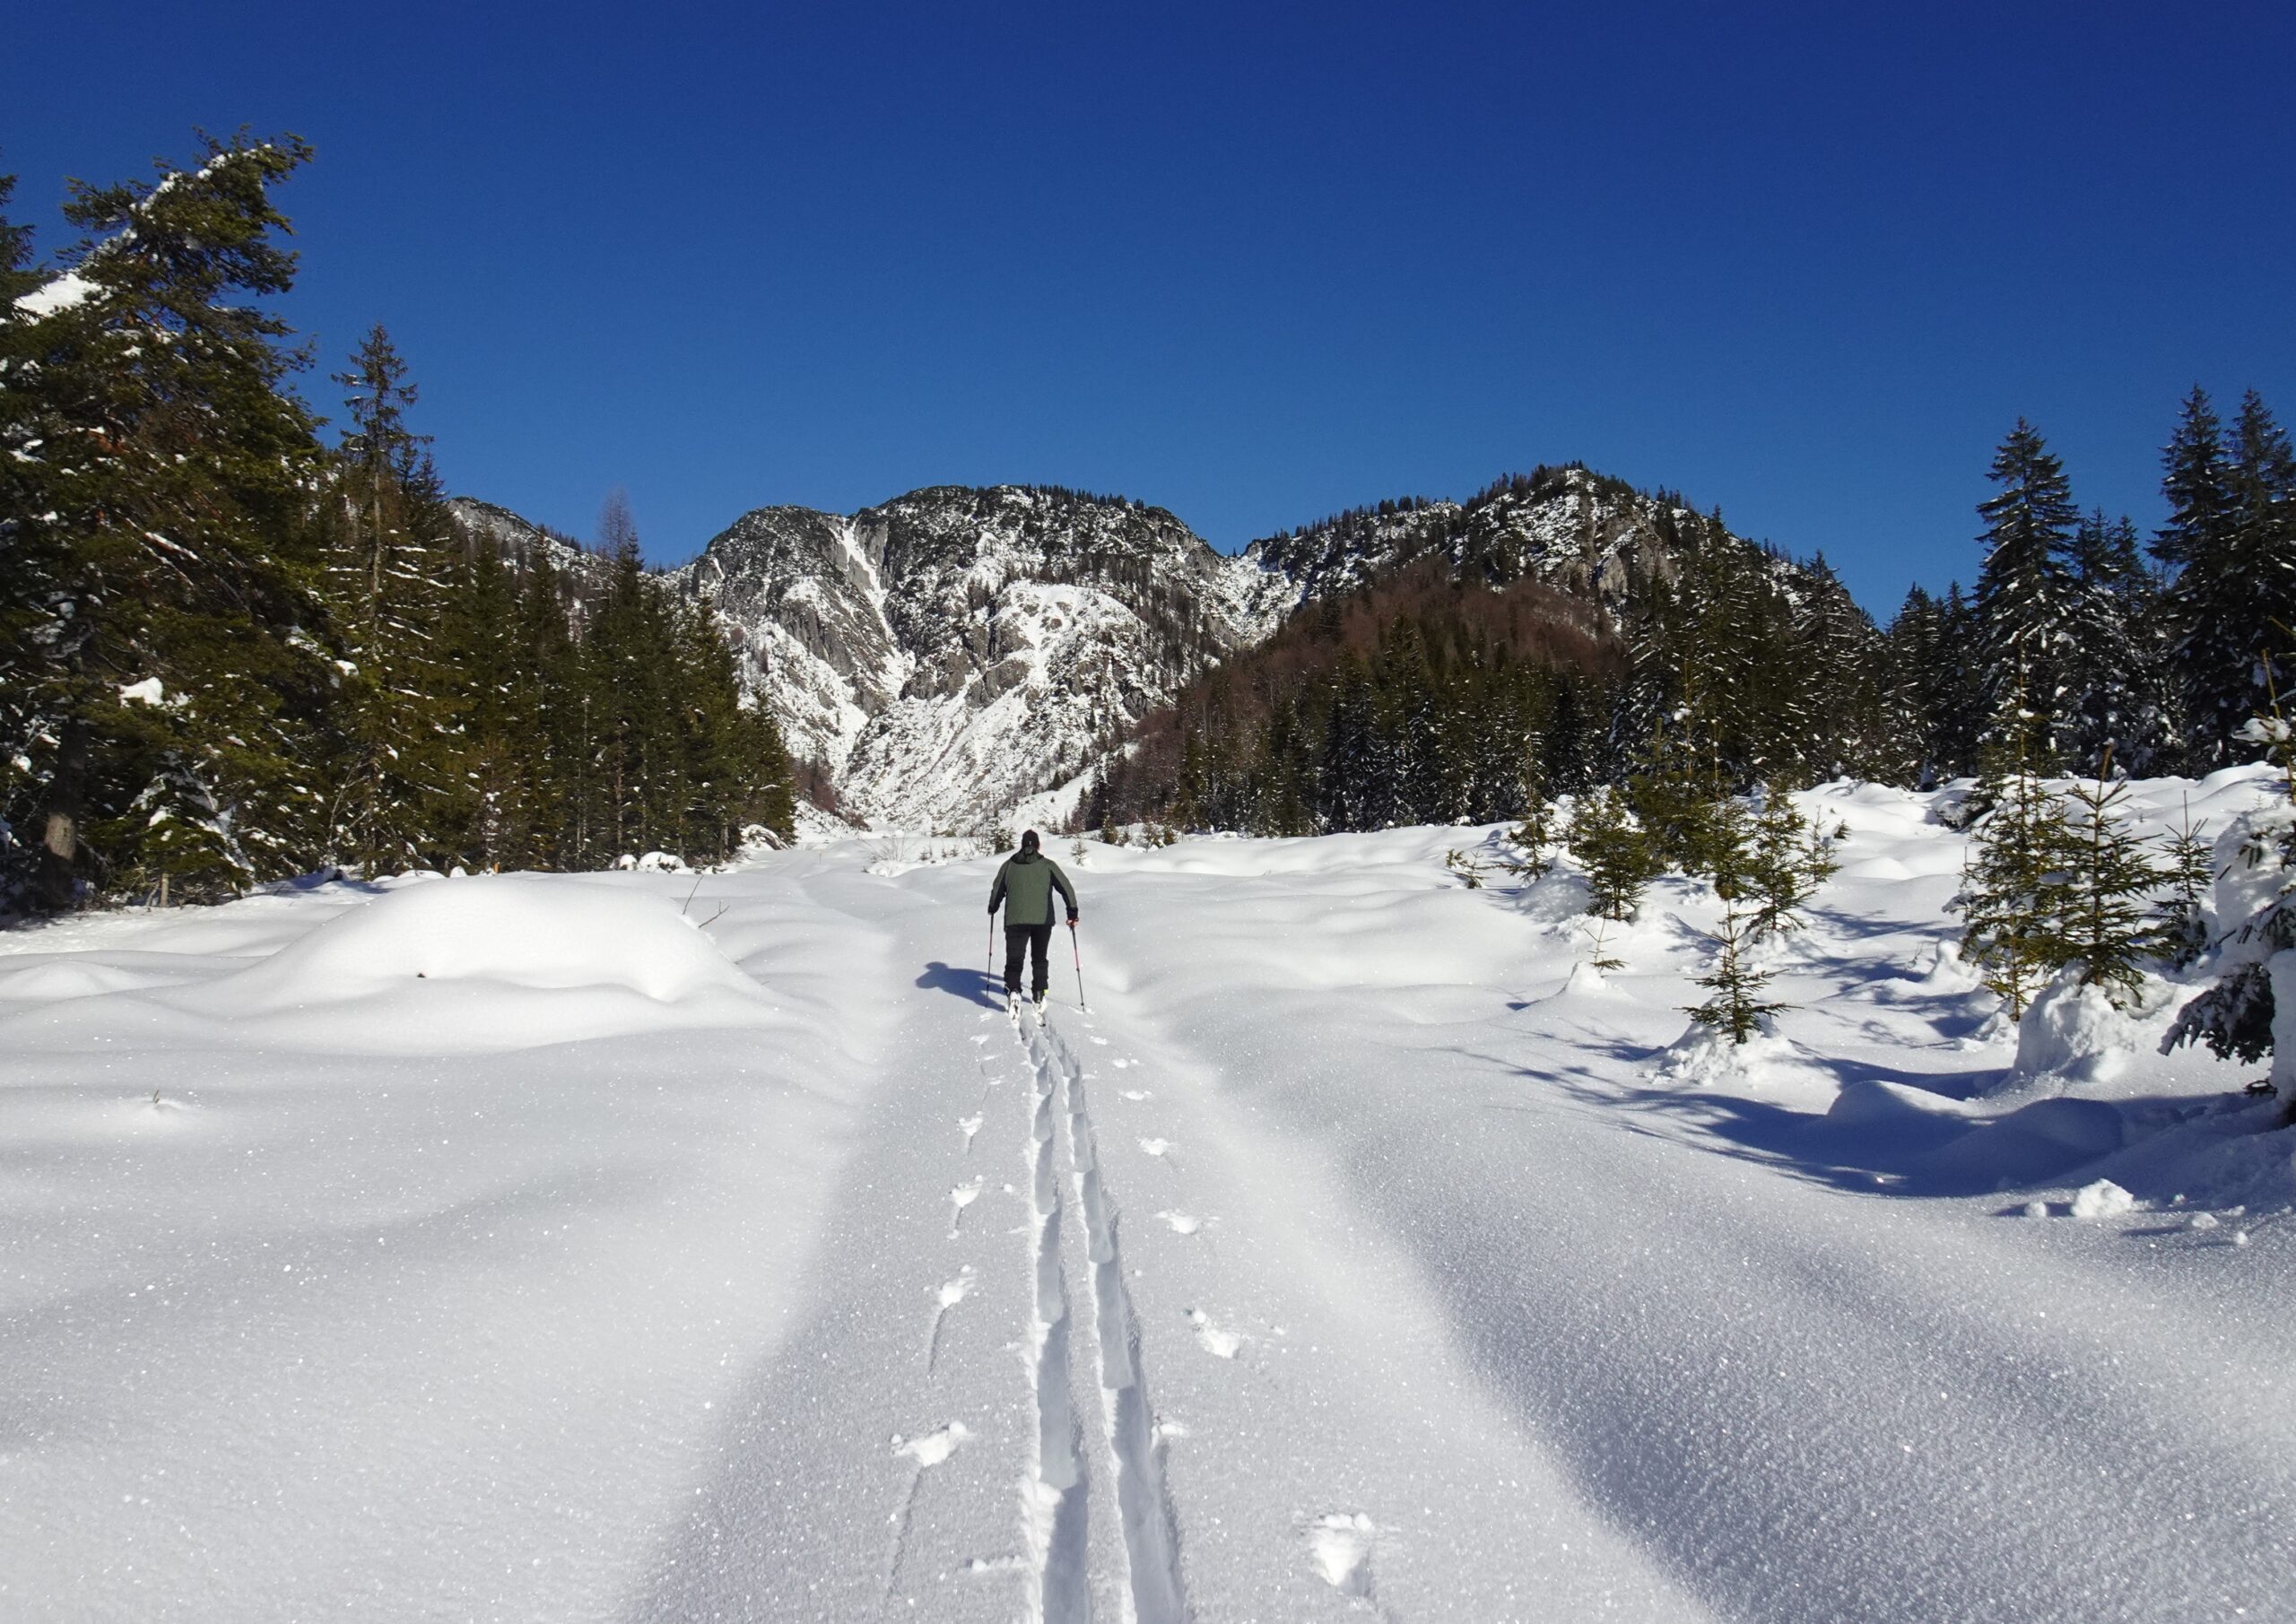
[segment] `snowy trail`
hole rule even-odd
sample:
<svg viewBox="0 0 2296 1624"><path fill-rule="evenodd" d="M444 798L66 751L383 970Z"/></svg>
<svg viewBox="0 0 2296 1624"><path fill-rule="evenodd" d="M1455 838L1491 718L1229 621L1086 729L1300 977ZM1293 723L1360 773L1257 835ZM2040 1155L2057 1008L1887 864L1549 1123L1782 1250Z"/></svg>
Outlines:
<svg viewBox="0 0 2296 1624"><path fill-rule="evenodd" d="M975 961L986 864L871 873L851 847L783 855L700 886L706 937L675 916L691 882L648 875L428 885L426 907L490 900L538 911L508 959L465 933L446 986L430 941L336 931L372 893L343 889L0 938L0 1617L271 1621L322 1613L679 1624L690 1620L2112 1620L2296 1615L2295 1226L2168 1178L2182 1164L2118 1137L2138 1116L2220 1137L2257 1191L2281 1187L2296 1133L2234 1134L2213 1061L2150 1063L2160 1093L2044 1101L2055 1114L1960 1101L2007 1064L2007 1046L1935 951L1958 847L1898 798L1841 803L1865 844L1806 938L1779 957L1785 1057L1741 1079L1665 1072L1699 951L1695 890L1661 886L1607 981L1578 974L1567 887L1511 897L1460 890L1441 865L1459 830L1094 852L1077 864L1091 1006L1013 1023ZM2106 1168L2151 1205L2100 1222L2021 1216ZM593 980L561 986L534 966L554 954Z"/></svg>

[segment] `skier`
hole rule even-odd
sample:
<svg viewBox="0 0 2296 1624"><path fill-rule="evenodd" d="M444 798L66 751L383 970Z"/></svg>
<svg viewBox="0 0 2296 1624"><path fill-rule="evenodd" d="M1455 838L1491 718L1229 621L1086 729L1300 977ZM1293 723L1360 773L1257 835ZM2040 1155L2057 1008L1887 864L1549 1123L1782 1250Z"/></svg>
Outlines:
<svg viewBox="0 0 2296 1624"><path fill-rule="evenodd" d="M1041 855L1039 833L1031 829L1022 834L1019 849L999 868L987 905L989 914L995 915L1002 904L1005 909L1005 953L1004 985L1012 1008L1018 1011L1022 959L1033 953L1031 997L1040 1011L1048 983L1048 950L1054 920L1053 897L1056 890L1065 899L1067 923L1073 931L1080 917L1074 886L1057 864Z"/></svg>

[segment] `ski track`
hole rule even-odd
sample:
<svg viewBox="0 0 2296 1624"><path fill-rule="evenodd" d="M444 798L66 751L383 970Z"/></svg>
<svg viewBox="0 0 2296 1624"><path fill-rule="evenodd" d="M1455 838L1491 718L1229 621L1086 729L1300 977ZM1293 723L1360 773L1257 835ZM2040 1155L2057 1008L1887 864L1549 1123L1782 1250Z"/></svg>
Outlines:
<svg viewBox="0 0 2296 1624"><path fill-rule="evenodd" d="M1089 1564L1089 1472L1073 1398L1070 1296L1061 1261L1065 1206L1060 1197L1056 1144L1057 1076L1042 1065L1037 1066L1034 1104L1024 1156L1028 1164L1034 1227L1035 1356L1031 1368L1038 1442L1034 1477L1023 1489L1022 1529L1033 1558L1034 1615L1045 1624L1085 1624L1091 1617Z"/></svg>
<svg viewBox="0 0 2296 1624"><path fill-rule="evenodd" d="M1046 1023L1025 1036L1044 1098L1063 1099L1073 1179L1085 1229L1091 1277L1092 1333L1099 1352L1104 1428L1115 1481L1132 1616L1137 1624L1178 1624L1188 1617L1178 1556L1176 1518L1164 1484L1159 1440L1144 1378L1139 1324L1124 1279L1118 1212L1109 1194L1100 1169L1096 1135L1087 1100L1083 1069L1056 1029Z"/></svg>

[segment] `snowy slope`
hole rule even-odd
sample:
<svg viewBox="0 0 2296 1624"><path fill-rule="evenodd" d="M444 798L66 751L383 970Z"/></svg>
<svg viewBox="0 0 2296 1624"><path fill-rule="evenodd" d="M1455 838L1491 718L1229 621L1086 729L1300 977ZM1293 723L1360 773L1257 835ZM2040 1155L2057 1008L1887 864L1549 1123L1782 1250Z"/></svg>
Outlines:
<svg viewBox="0 0 2296 1624"><path fill-rule="evenodd" d="M1902 792L1831 786L1803 803L1847 832L1843 868L1776 961L1779 1035L1748 1057L1681 1040L1716 903L1705 888L1665 882L1593 976L1570 873L1524 889L1464 889L1442 856L1496 831L1439 829L1074 853L1090 1012L1062 961L1048 1028L1015 1030L979 971L988 863L891 863L858 842L770 855L744 872L330 885L202 910L114 914L0 935L0 1617L245 1620L352 1616L576 1620L813 1619L2111 1620L2296 1615L2293 1132L2234 1093L2245 1069L2150 1052L2180 989L2018 1074L2016 1038L1947 948L1964 840ZM2267 791L2245 771L2139 786L2146 819L2225 819Z"/></svg>

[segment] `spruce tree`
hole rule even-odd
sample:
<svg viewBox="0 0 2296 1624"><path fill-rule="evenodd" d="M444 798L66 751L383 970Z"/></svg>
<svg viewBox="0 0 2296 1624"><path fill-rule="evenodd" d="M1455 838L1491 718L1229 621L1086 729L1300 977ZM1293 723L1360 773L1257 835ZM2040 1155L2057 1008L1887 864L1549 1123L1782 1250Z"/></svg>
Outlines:
<svg viewBox="0 0 2296 1624"><path fill-rule="evenodd" d="M2126 770L2144 775L2161 764L2175 738L2158 588L2140 558L2135 526L2125 517L2112 522L2100 509L2081 520L2070 554L2072 595L2067 620L2070 640L2060 731L2071 766L2093 777L2109 756Z"/></svg>
<svg viewBox="0 0 2296 1624"><path fill-rule="evenodd" d="M1979 539L1986 551L1976 593L1983 688L1987 703L1988 739L1998 745L2013 733L2030 734L2023 745L2052 767L2062 757L2066 742L2059 719L2066 711L2068 677L2075 655L2072 618L2074 582L2067 562L2077 516L2061 465L2032 426L2022 418L1997 452L1988 475L2002 490L1978 508L1987 526ZM2040 718L2032 729L2016 713L2029 709Z"/></svg>
<svg viewBox="0 0 2296 1624"><path fill-rule="evenodd" d="M2209 603L2223 656L2215 712L2221 718L2239 713L2235 745L2245 743L2253 755L2258 719L2278 717L2278 696L2296 690L2296 657L2291 657L2292 628L2296 628L2296 449L2257 392L2246 392L2232 437L2232 489L2236 511L2232 532L2231 578Z"/></svg>
<svg viewBox="0 0 2296 1624"><path fill-rule="evenodd" d="M1734 1045L1742 1046L1759 1032L1768 1018L1787 1007L1781 1003L1763 1000L1760 994L1774 973L1753 966L1747 955L1758 933L1751 915L1736 899L1726 900L1723 917L1712 936L1716 948L1715 960L1705 973L1693 979L1711 994L1702 1004L1684 1009L1695 1021L1729 1036Z"/></svg>
<svg viewBox="0 0 2296 1624"><path fill-rule="evenodd" d="M1566 847L1587 880L1592 911L1603 917L1621 922L1631 917L1646 886L1665 870L1652 838L1636 821L1622 796L1608 786L1600 786L1576 797L1564 836Z"/></svg>
<svg viewBox="0 0 2296 1624"><path fill-rule="evenodd" d="M2204 908L2214 878L2212 842L2205 838L2205 826L2193 823L2187 796L2178 824L2169 833L2163 846L2164 871L2163 893L2154 911L2153 947L2160 957L2175 968L2183 969L2196 962L2209 947Z"/></svg>
<svg viewBox="0 0 2296 1624"><path fill-rule="evenodd" d="M458 830L471 824L473 786L454 697L447 640L457 543L425 437L413 432L405 417L419 394L387 331L378 324L335 380L345 389L349 425L336 454L327 587L349 669L339 708L344 747L336 776L335 838L339 858L371 872L447 862L456 852Z"/></svg>
<svg viewBox="0 0 2296 1624"><path fill-rule="evenodd" d="M2080 984L2100 988L2117 1007L2126 1006L2142 988L2144 961L2151 957L2158 941L2149 900L2166 875L2151 854L2150 842L2130 827L2126 811L2126 786L2112 781L2109 748L2093 781L2074 786L2065 826L2064 874L2057 902L2065 960L2081 965Z"/></svg>
<svg viewBox="0 0 2296 1624"><path fill-rule="evenodd" d="M299 358L282 345L284 324L250 301L289 288L296 262L274 239L287 225L270 193L310 155L300 141L240 138L206 145L194 169L163 169L156 184L74 185L65 218L87 233L41 300L7 305L0 321L8 368L0 389L0 573L10 725L30 743L27 812L39 840L29 876L46 907L69 907L88 889L117 896L170 883L177 898L224 895L314 860L321 838L321 799L310 781L326 692L309 491L317 482L312 419L286 388Z"/></svg>
<svg viewBox="0 0 2296 1624"><path fill-rule="evenodd" d="M2274 1052L2276 995L2270 967L2276 957L2296 950L2296 729L2274 704L2266 716L2252 718L2243 743L2265 747L2282 772L2283 798L2274 805L2245 814L2228 834L2233 847L2232 864L2247 872L2248 888L2257 899L2245 920L2225 920L2214 984L2185 1004L2161 1046L2164 1054L2187 1042L2202 1042L2218 1057L2253 1062ZM2275 1055L2274 1074L2283 1111L2296 1112L2296 1069L2285 1055Z"/></svg>
<svg viewBox="0 0 2296 1624"><path fill-rule="evenodd" d="M2070 956L2063 928L2070 834L2063 807L2042 779L2023 727L1991 751L1979 795L1990 808L1978 828L1961 891L1952 905L1965 918L1961 956L1979 969L1985 984L2008 1002L2013 1018L2020 1018L2039 988ZM2023 715L2013 694L2011 716Z"/></svg>
<svg viewBox="0 0 2296 1624"><path fill-rule="evenodd" d="M1746 862L1747 893L1753 906L1752 927L1757 934L1781 934L1803 925L1801 910L1839 868L1829 841L1798 810L1788 795L1769 789L1752 821Z"/></svg>
<svg viewBox="0 0 2296 1624"><path fill-rule="evenodd" d="M2228 648L2216 621L2233 564L2232 534L2237 520L2231 465L2220 421L2206 394L2196 385L2187 398L2163 457L2163 493L2170 506L2170 519L2154 538L2152 550L2170 576L2163 607L2174 664L2185 759L2193 769L2205 772L2227 760L2231 730L2245 716L2235 698L2242 690L2240 650Z"/></svg>

